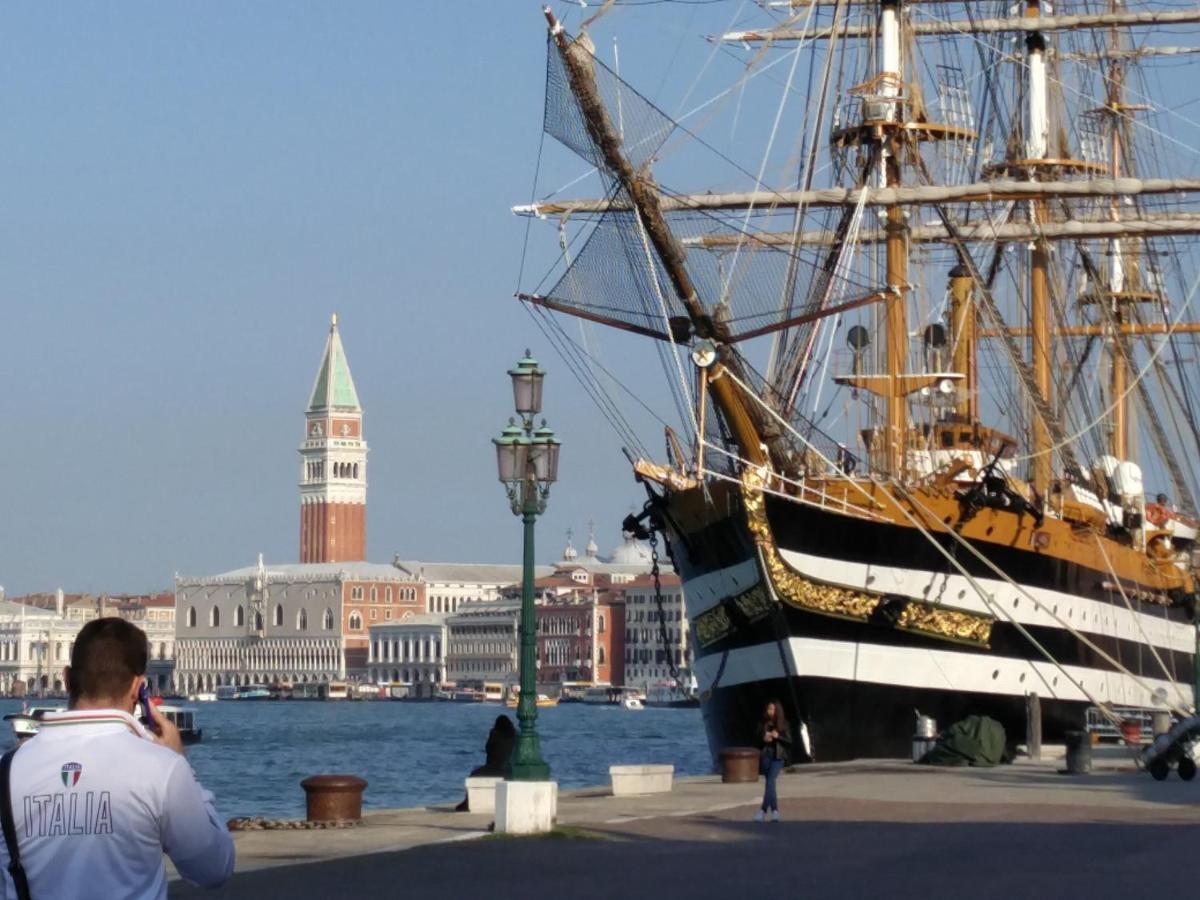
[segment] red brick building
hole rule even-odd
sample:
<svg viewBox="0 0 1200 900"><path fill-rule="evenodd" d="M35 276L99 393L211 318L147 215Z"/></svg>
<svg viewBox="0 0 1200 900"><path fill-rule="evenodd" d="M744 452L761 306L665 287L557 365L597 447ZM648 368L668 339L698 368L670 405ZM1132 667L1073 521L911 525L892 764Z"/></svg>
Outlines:
<svg viewBox="0 0 1200 900"><path fill-rule="evenodd" d="M538 655L538 684L559 685L566 682L621 685L624 679L624 604L621 591L612 585L609 576L580 569L573 572L562 572L536 580L535 585Z"/></svg>

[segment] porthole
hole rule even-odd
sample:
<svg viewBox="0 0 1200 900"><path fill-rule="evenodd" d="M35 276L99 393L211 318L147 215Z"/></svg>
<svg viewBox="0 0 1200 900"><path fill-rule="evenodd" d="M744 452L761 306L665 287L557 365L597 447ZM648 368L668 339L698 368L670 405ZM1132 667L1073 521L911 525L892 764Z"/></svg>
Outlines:
<svg viewBox="0 0 1200 900"><path fill-rule="evenodd" d="M1014 608L1018 607L1020 598L1015 596L1013 604Z"/></svg>
<svg viewBox="0 0 1200 900"><path fill-rule="evenodd" d="M1000 673L1000 669L995 669L992 675L993 680L999 679L998 678Z"/></svg>
<svg viewBox="0 0 1200 900"><path fill-rule="evenodd" d="M964 598L965 598L966 594L966 591L967 590L963 589L958 592L958 597L960 600Z"/></svg>
<svg viewBox="0 0 1200 900"><path fill-rule="evenodd" d="M992 535L994 531L994 527L993 526L989 526L986 530L985 534L989 536Z"/></svg>
<svg viewBox="0 0 1200 900"><path fill-rule="evenodd" d="M1025 681L1026 677L1026 673L1022 672L1019 678L1019 681L1023 683Z"/></svg>

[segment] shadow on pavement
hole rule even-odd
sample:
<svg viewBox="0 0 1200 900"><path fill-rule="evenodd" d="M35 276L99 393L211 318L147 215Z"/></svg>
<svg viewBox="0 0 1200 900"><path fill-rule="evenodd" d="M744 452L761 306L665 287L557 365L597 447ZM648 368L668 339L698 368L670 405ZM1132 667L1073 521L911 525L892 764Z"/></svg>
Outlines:
<svg viewBox="0 0 1200 900"><path fill-rule="evenodd" d="M1193 894L1194 877L1186 865L1200 826L994 823L902 823L803 821L762 824L711 817L655 821L636 828L605 828L608 840L514 839L464 842L242 874L221 890L205 891L174 884L171 898L318 898L408 896L462 898L568 897L572 900L611 900L615 897L702 900L756 896L839 898L879 897L924 899L965 891L975 900L1021 897L1089 898Z"/></svg>

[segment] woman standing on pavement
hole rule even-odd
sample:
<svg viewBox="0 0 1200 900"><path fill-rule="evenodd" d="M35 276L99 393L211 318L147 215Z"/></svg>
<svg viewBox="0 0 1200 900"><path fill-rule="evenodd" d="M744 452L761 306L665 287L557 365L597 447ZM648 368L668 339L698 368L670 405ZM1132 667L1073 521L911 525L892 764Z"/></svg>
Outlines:
<svg viewBox="0 0 1200 900"><path fill-rule="evenodd" d="M772 822L779 822L777 792L776 788L778 776L788 761L792 742L791 733L781 704L777 701L771 700L766 706L758 728L758 737L761 748L760 761L760 768L766 779L764 794L760 810L755 815L755 821L763 822L768 813Z"/></svg>

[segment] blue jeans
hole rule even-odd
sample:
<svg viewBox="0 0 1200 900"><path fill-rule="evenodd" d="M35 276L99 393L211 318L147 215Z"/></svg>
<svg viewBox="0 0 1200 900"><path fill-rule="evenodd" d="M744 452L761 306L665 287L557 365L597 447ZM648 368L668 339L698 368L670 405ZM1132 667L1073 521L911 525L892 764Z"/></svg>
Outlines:
<svg viewBox="0 0 1200 900"><path fill-rule="evenodd" d="M778 804L776 786L778 777L784 766L784 760L767 757L763 758L763 768L766 778L765 789L761 807L764 812L778 810Z"/></svg>

